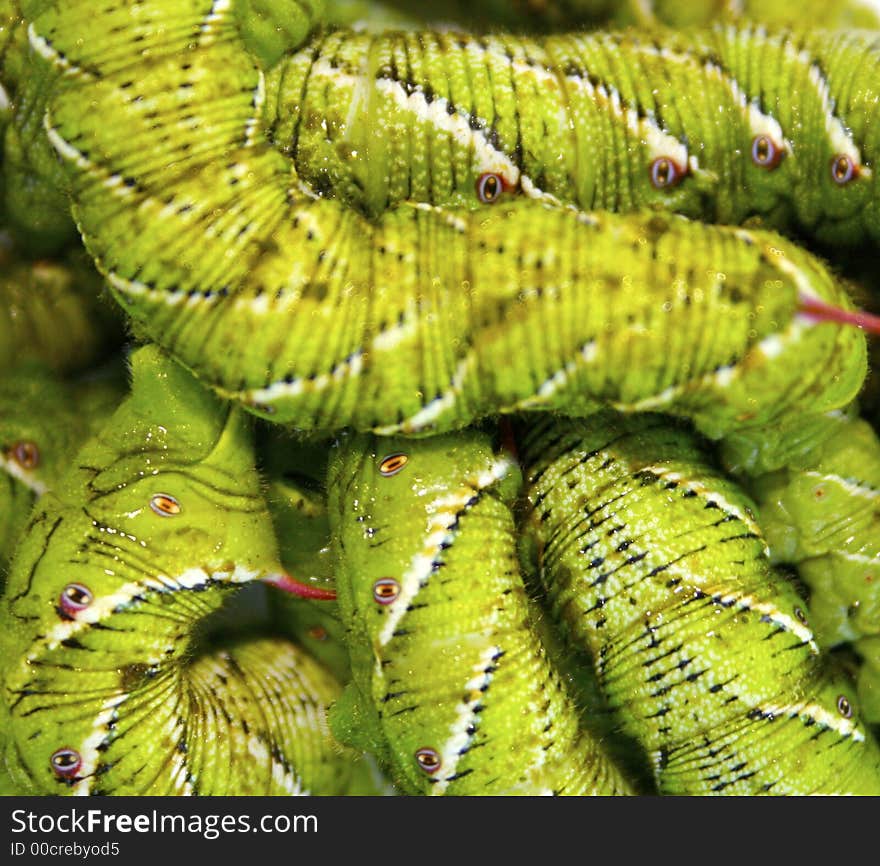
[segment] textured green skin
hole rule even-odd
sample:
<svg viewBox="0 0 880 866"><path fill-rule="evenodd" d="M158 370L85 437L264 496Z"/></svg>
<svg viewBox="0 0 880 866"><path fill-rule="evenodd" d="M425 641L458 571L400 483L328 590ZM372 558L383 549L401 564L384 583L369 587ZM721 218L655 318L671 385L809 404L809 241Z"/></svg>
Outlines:
<svg viewBox="0 0 880 866"><path fill-rule="evenodd" d="M340 702L331 709L331 728L341 741L369 746L406 794L620 794L633 792L602 746L579 724L576 709L536 632L519 569L512 511L521 475L511 459L494 454L489 437L473 431L421 440L355 438L344 441L331 458L327 488L337 566L338 601L347 629L353 678ZM373 600L373 581L391 575L399 580L402 592L394 602L381 606ZM384 478L378 468L385 455L405 451L410 459L398 474ZM441 767L432 775L421 770L414 754L421 748L434 748L441 756Z"/></svg>
<svg viewBox="0 0 880 866"><path fill-rule="evenodd" d="M83 447L63 480L41 499L12 565L2 610L3 724L6 766L20 793L225 794L338 793L348 779L350 760L328 736L324 712L340 688L325 670L288 642L233 642L214 650L198 630L241 585L279 573L277 550L254 462L247 415L215 398L154 346L134 354L132 393L100 433ZM95 599L85 609L65 618L59 606L60 592L71 581L88 586ZM83 765L74 778L58 779L50 766L50 756L62 746L77 750ZM149 505L158 492L175 496L182 510L175 516L159 516Z"/></svg>
<svg viewBox="0 0 880 866"><path fill-rule="evenodd" d="M414 13L395 9L391 4L374 0L334 0L326 6L323 24L329 27L349 27L376 32L388 29L418 29L424 26L422 13Z"/></svg>
<svg viewBox="0 0 880 866"><path fill-rule="evenodd" d="M823 411L851 402L865 375L864 339L854 328L828 324L804 328L771 363L759 341L790 327L802 288L838 305L848 303L818 261L772 235L690 224L673 218L607 215L596 219L530 202L514 202L476 214L401 205L371 224L338 201L300 197L290 161L266 145L257 122L260 74L241 45L231 16L215 20L195 49L184 51L205 20L207 0L172 5L160 0L139 8L166 23L165 36L146 57L131 50L137 27L107 33L128 10L88 17L96 38L77 44L77 13L64 4L35 23L40 36L64 52L70 68L51 101L49 125L71 172L74 212L88 248L139 331L158 341L218 391L277 421L320 431L349 426L381 432L428 433L460 428L487 414L532 408L582 414L606 402L625 409L655 408L688 415L713 438L742 425L762 426L788 412ZM682 345L687 358L673 366L665 358L668 345ZM711 372L732 363L737 371L723 388ZM180 116L192 116L193 134L179 134ZM594 342L596 364L582 362L584 349ZM643 401L680 386L668 399ZM537 250L535 236L551 240ZM553 376L569 376L557 389ZM725 321L724 331L705 325Z"/></svg>
<svg viewBox="0 0 880 866"><path fill-rule="evenodd" d="M245 45L267 68L277 62L285 51L302 43L317 24L325 18L325 0L233 0L232 7L236 23Z"/></svg>
<svg viewBox="0 0 880 866"><path fill-rule="evenodd" d="M14 547L22 533L34 501L40 493L55 486L67 470L77 450L105 419L122 397L121 383L113 378L81 383L75 387L62 382L43 366L35 363L23 363L0 375L0 579ZM24 469L13 458L13 447L19 442L30 442L38 447L40 463L31 470Z"/></svg>
<svg viewBox="0 0 880 866"><path fill-rule="evenodd" d="M836 0L832 5L823 0L805 0L796 4L783 0L690 0L686 4L676 0L653 0L646 4L651 10L653 16L643 16L636 22L646 24L653 19L670 26L683 27L709 24L720 20L736 22L746 20L758 22L766 25L803 27L804 22L815 22L818 27L830 29L880 29L880 18L876 8L861 0Z"/></svg>
<svg viewBox="0 0 880 866"><path fill-rule="evenodd" d="M434 0L429 4L419 3L412 0L389 0L390 4L412 14L416 14L429 21L447 24L451 22L464 23L471 27L493 29L508 28L543 31L581 25L602 23L618 18L625 21L631 21L630 8L633 4L632 0L547 0L483 0L479 2L467 2L463 0Z"/></svg>
<svg viewBox="0 0 880 866"><path fill-rule="evenodd" d="M0 379L0 525L0 565L5 565L22 532L33 504L38 494L55 483L63 474L70 459L86 437L85 419L76 411L69 393L59 380L44 368L35 364L25 364L7 371ZM11 451L16 442L33 442L39 450L40 462L33 470L22 469L14 460Z"/></svg>
<svg viewBox="0 0 880 866"><path fill-rule="evenodd" d="M880 789L880 750L860 721L850 685L819 652L810 629L801 620L806 608L791 584L772 570L748 498L711 465L696 438L660 417L597 415L592 420L557 423L544 419L524 433L522 447L528 504L524 525L540 549L545 584L555 612L573 642L589 650L608 701L617 709L624 731L639 741L649 755L660 793L786 794L827 793L877 794ZM855 706L851 720L836 708L841 694Z"/></svg>
<svg viewBox="0 0 880 866"><path fill-rule="evenodd" d="M0 591L5 583L5 575L8 561L22 533L36 496L35 492L3 470L0 474Z"/></svg>
<svg viewBox="0 0 880 866"><path fill-rule="evenodd" d="M840 411L798 419L777 427L726 438L720 453L728 472L738 475L759 506L761 524L774 561L793 565L810 592L811 624L821 647L832 647L842 642L855 642L854 646L872 647L871 637L880 634L880 617L877 568L880 549L875 501L880 483L880 445L873 427L859 417L856 405ZM869 723L880 723L880 682L867 660L857 678L859 699L863 707L862 717ZM866 661L874 650L866 650Z"/></svg>
<svg viewBox="0 0 880 866"><path fill-rule="evenodd" d="M875 724L880 723L880 636L869 636L858 641L853 645L863 661L856 676L856 681L864 717L869 720L873 720Z"/></svg>
<svg viewBox="0 0 880 866"><path fill-rule="evenodd" d="M0 241L0 372L18 363L33 361L43 364L58 373L72 373L94 366L119 346L123 330L118 310L108 297L100 297L101 279L81 250L72 252L57 261L34 260L24 256L16 245Z"/></svg>
<svg viewBox="0 0 880 866"><path fill-rule="evenodd" d="M834 417L834 430L821 447L791 461L780 471L758 476L748 483L759 510L760 520L773 560L797 566L798 574L810 590L811 623L821 645L829 647L867 637L880 637L880 459L880 443L872 426L861 419L843 414ZM875 708L874 713L865 712L867 721L880 722Z"/></svg>
<svg viewBox="0 0 880 866"><path fill-rule="evenodd" d="M541 199L623 212L647 208L676 211L695 219L728 224L751 222L803 234L828 244L880 242L880 203L873 168L880 153L880 124L876 123L880 93L880 42L872 32L802 32L770 34L760 28L720 28L683 34L670 31L552 35L541 39L500 34L481 37L442 31L359 34L344 30L328 32L281 62L268 77L265 121L272 139L291 157L300 176L320 192L333 194L373 216L406 199L477 208L476 180L487 171L501 175L510 189ZM651 181L651 165L659 157L674 159L688 173L679 184L658 190ZM786 155L773 170L753 163L751 142L759 134L769 135ZM831 166L834 156L847 151L864 172L843 186L833 180Z"/></svg>
<svg viewBox="0 0 880 866"><path fill-rule="evenodd" d="M47 98L57 74L55 70L30 52L25 15L29 20L43 12L49 5L48 0L32 0L19 3L14 0L1 0L0 5L0 83L10 100L3 137L3 156L0 168L4 217L19 240L33 253L47 255L56 252L77 236L64 189L64 175L42 126Z"/></svg>
<svg viewBox="0 0 880 866"><path fill-rule="evenodd" d="M5 216L18 240L35 254L48 255L58 251L76 238L76 229L70 215L68 199L64 192L64 173L46 136L42 123L46 107L46 98L58 73L47 64L32 63L29 67L30 74L19 84L10 120L3 139L3 158L4 208Z"/></svg>
<svg viewBox="0 0 880 866"><path fill-rule="evenodd" d="M825 442L837 432L841 418L859 414L855 403L847 407L822 414L809 414L799 417L792 416L780 425L765 430L749 429L727 436L719 450L722 464L729 473L736 476L757 476L799 461L815 459L821 452Z"/></svg>
<svg viewBox="0 0 880 866"><path fill-rule="evenodd" d="M8 95L13 83L18 80L20 69L24 62L24 56L26 52L27 40L19 3L15 0L0 0L0 67L4 71L0 79Z"/></svg>

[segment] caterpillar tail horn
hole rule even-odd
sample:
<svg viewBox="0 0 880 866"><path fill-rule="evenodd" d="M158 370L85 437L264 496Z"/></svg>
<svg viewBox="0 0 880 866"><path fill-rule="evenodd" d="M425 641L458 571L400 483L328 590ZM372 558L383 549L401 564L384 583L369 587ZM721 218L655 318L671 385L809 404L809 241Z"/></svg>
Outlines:
<svg viewBox="0 0 880 866"><path fill-rule="evenodd" d="M300 581L290 575L282 573L275 573L264 578L264 582L284 592L303 598L323 601L336 600L336 591Z"/></svg>
<svg viewBox="0 0 880 866"><path fill-rule="evenodd" d="M812 322L834 322L846 325L851 325L873 334L880 334L880 316L861 310L847 310L827 303L815 297L811 297L801 294L799 307L801 315L808 317Z"/></svg>

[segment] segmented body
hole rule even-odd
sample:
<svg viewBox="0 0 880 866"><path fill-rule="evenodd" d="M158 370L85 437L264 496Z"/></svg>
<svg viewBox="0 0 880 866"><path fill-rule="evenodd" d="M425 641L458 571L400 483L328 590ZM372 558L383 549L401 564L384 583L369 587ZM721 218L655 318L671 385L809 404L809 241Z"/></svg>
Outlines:
<svg viewBox="0 0 880 866"><path fill-rule="evenodd" d="M405 792L428 794L621 794L634 792L601 745L580 722L575 705L538 636L519 569L512 507L519 485L519 472L509 457L493 453L488 436L467 432L418 441L359 438L344 442L332 458L328 481L331 524L338 565L338 594L351 655L353 680L330 716L336 737L372 749L392 770L393 777Z"/></svg>
<svg viewBox="0 0 880 866"><path fill-rule="evenodd" d="M808 622L808 609L791 584L772 570L750 501L710 464L695 438L663 418L603 416L556 424L544 419L522 434L528 508L525 525L540 550L542 575L553 608L572 641L590 651L601 685L627 733L638 740L649 755L660 793L731 794L877 793L880 788L880 751L861 720L848 683L820 652Z"/></svg>
<svg viewBox="0 0 880 866"><path fill-rule="evenodd" d="M704 228L669 218L588 216L550 206L601 186L611 206L681 206L687 213L752 215L847 242L875 234L872 43L851 37L799 44L751 32L733 47L754 58L777 57L797 100L756 74L761 101L755 104L743 75L732 77L715 55L680 38L661 47L631 45L634 66L654 82L664 75L675 84L654 104L639 92L631 71L596 82L578 61L617 63L611 47L587 51L574 39L563 77L581 78L593 101L582 104L621 146L603 152L605 168L595 175L560 172L551 193L536 144L547 123L536 100L513 104L504 89L470 87L470 78L505 68L548 81L559 72L488 50L492 46L526 44L509 38L466 39L438 53L420 88L393 70L374 81L401 114L379 118L408 132L386 137L386 180L372 159L361 191L356 161L337 160L333 148L348 145L358 102L338 126L321 90L330 35L265 81L249 50L263 63L278 47L240 29L242 3L145 3L107 8L98 17L78 4L53 3L32 29L31 45L56 74L44 130L69 170L76 218L92 253L141 334L159 340L220 391L270 418L321 431L346 426L420 434L458 428L490 413L533 409L589 412L609 403L624 410L661 409L691 417L711 437L767 429L765 425L844 406L853 398L864 375L864 343L854 330L815 322L798 312L805 295L845 306L845 297L815 260L767 233ZM277 83L305 72L314 87L313 115L300 126L311 135L320 122L337 138L303 137L285 158L281 124L270 143L262 125L271 114ZM731 127L695 147L678 96L727 91ZM133 762L113 766L115 728L115 707L94 705L91 765L113 790L123 790ZM824 703L799 707L784 729L808 726L852 750L861 730ZM126 681L108 679L108 702L125 691L128 707L147 707L150 671L119 653ZM545 202L500 202L473 214L476 181L488 174ZM157 775L160 786L223 791L214 766L202 771L174 754L172 777ZM423 36L345 42L339 51L401 53L420 63ZM817 760L816 778L841 770L871 777L852 789L873 790L874 752L867 759ZM49 786L103 791L105 782L48 774L43 754L21 778L50 779ZM786 155L772 166L755 163L757 130L768 139L779 127ZM193 614L193 600L214 597L196 578L194 587L157 594ZM432 93L442 56L454 61L445 86L465 95L454 106ZM656 187L674 166L660 170L656 147L676 144L682 176ZM443 213L428 206L394 204L402 191L462 206ZM755 789L733 769L714 782L726 792ZM338 722L354 742L374 735L353 731L352 690ZM521 153L501 136L502 122L529 130ZM751 759L762 785L781 789L765 772L772 747ZM425 765L401 748L413 785L425 784ZM449 155L422 157L418 136L447 143ZM369 76L354 84L367 96L366 122L377 122ZM37 713L40 748L55 735L54 722ZM749 172L761 182L742 199L734 188ZM191 689L181 667L163 681L177 689ZM815 190L819 169L834 186L821 202ZM479 115L485 94L502 107L489 120ZM789 756L801 748L783 732L778 752ZM425 105L444 107L447 119L427 122ZM502 162L498 171L476 172L486 154ZM282 733L265 731L261 741L281 747ZM236 736L230 762L238 765L243 741ZM729 157L745 141L753 147L738 161ZM340 193L343 200L314 199L315 191ZM252 654L258 671L273 648ZM95 41L83 44L75 34L96 29ZM801 189L793 196L781 189L783 179ZM463 781L443 772L444 789ZM337 68L334 87L353 71ZM407 142L406 158L394 154L398 142ZM218 584L232 575L220 563ZM352 202L375 219L346 209ZM101 632L86 630L99 648Z"/></svg>
<svg viewBox="0 0 880 866"><path fill-rule="evenodd" d="M71 41L77 11L59 3L57 14L36 21L32 43L66 70L47 115L48 134L70 168L75 217L99 268L141 332L165 346L224 396L236 398L277 421L322 431L348 426L391 434L458 429L487 414L531 408L584 413L605 402L629 409L656 408L689 414L712 436L741 424L761 424L808 397L812 409L831 409L852 399L864 376L864 344L854 328L812 323L796 314L805 295L844 305L845 299L818 262L775 237L645 216L595 218L530 202L513 202L479 214L403 204L370 223L339 201L302 196L291 162L267 145L258 122L263 79L238 39L235 22L222 6L195 0L171 7L158 0L146 8L166 24L150 53L132 51L138 29L114 27L124 5L91 22L105 37L100 51ZM681 342L681 363L659 362L658 347ZM532 241L537 235L549 241L538 251ZM725 333L704 325L724 320Z"/></svg>
<svg viewBox="0 0 880 866"><path fill-rule="evenodd" d="M250 794L339 793L349 775L351 760L329 739L324 713L339 691L331 675L293 645L270 638L228 640L217 649L202 628L239 587L253 581L278 577L277 550L254 464L246 417L211 397L191 376L150 346L135 355L133 392L100 434L85 445L62 481L39 501L10 572L3 610L3 726L6 765L20 792L65 794Z"/></svg>
<svg viewBox="0 0 880 866"><path fill-rule="evenodd" d="M42 365L23 363L0 375L0 508L0 585L4 576L6 562L23 531L34 501L60 480L80 446L106 419L122 396L122 383L113 377L73 385L57 378Z"/></svg>
<svg viewBox="0 0 880 866"><path fill-rule="evenodd" d="M758 476L748 485L759 509L761 524L775 561L794 565L811 591L814 627L821 642L827 646L880 632L880 601L875 585L880 579L880 535L877 500L880 495L880 444L872 427L865 421L841 413L834 417L835 431L822 442L822 447L789 462L779 471Z"/></svg>
<svg viewBox="0 0 880 866"><path fill-rule="evenodd" d="M880 491L880 443L872 426L851 412L830 414L827 422L830 428L818 446L790 456L777 471L757 475L747 483L759 510L759 517L774 561L794 566L809 590L813 625L819 643L826 648L849 642L869 656L880 633L880 531L877 502ZM869 664L859 678L859 695L866 707L865 718L872 722L880 721L875 694L880 682Z"/></svg>
<svg viewBox="0 0 880 866"><path fill-rule="evenodd" d="M719 21L734 22L749 20L769 25L803 26L804 22L820 22L820 26L828 28L879 28L880 16L869 0L839 0L832 5L820 0L808 0L796 5L784 0L688 0L687 4L676 0L513 0L481 0L477 2L446 0L431 3L429 9L414 0L388 0L390 6L443 23L457 22L491 31L499 28L540 32L578 29L585 26L634 25L643 27L659 24L678 27L701 26Z"/></svg>
<svg viewBox="0 0 880 866"><path fill-rule="evenodd" d="M671 31L553 35L540 39L503 34L475 36L441 30L370 35L338 29L314 40L276 65L267 81L266 118L271 138L291 157L300 176L321 193L335 195L372 216L406 199L477 208L498 196L481 192L480 178L496 175L505 191L593 210L631 211L647 207L675 211L706 221L738 225L751 219L834 243L880 240L880 207L873 167L880 149L877 115L880 48L876 34L853 31L768 32L764 29L727 27L684 34Z"/></svg>

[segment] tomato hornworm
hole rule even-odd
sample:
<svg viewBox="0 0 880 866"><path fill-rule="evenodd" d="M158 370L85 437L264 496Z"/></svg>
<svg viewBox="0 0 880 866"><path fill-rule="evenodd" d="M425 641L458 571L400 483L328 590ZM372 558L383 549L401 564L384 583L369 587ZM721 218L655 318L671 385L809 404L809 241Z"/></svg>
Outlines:
<svg viewBox="0 0 880 866"><path fill-rule="evenodd" d="M430 13L432 20L447 24L453 22L484 30L510 29L527 32L545 32L603 26L648 26L658 24L679 27L698 26L720 21L728 23L750 20L769 25L801 26L804 21L820 21L825 28L879 28L880 20L877 10L862 0L841 0L831 5L819 0L809 0L797 5L781 0L688 0L687 4L672 0L511 0L482 0L476 2L461 0L443 0L431 4ZM386 0L393 7L412 14L426 15L424 5L407 0Z"/></svg>
<svg viewBox="0 0 880 866"><path fill-rule="evenodd" d="M12 563L3 604L3 726L6 767L19 793L122 794L242 794L341 793L351 775L355 756L342 751L329 735L324 712L340 690L331 674L291 642L262 634L215 638L205 624L241 586L257 581L284 586L290 582L280 571L275 540L256 470L247 416L214 397L155 347L144 347L132 356L132 393L95 437L85 444L60 482L40 499Z"/></svg>
<svg viewBox="0 0 880 866"><path fill-rule="evenodd" d="M459 428L486 414L530 408L559 409L575 415L608 403L633 410L651 408L688 414L702 430L716 437L741 424L762 425L807 400L813 412L849 403L864 378L864 340L854 329L802 316L806 305L847 305L821 263L774 235L693 224L670 217L587 215L526 201L499 205L482 214L402 204L370 223L336 199L314 199L301 192L290 160L268 146L259 126L263 76L242 45L227 6L192 0L183 7L158 1L140 6L167 23L150 54L129 50L140 32L115 25L125 5L88 20L106 38L99 52L74 39L80 11L60 2L31 28L34 49L63 68L46 120L50 138L70 169L74 212L87 246L140 334L158 341L223 396L236 398L273 420L320 431L350 425L382 432L426 433ZM681 342L687 358L677 365L658 363L658 349ZM536 235L553 241L539 252L531 241ZM725 333L704 325L724 319ZM180 134L182 116L193 132Z"/></svg>
<svg viewBox="0 0 880 866"><path fill-rule="evenodd" d="M79 447L108 417L122 397L122 383L111 371L77 383L63 382L41 364L24 362L0 374L0 586L7 561L25 526L34 500L59 481Z"/></svg>
<svg viewBox="0 0 880 866"><path fill-rule="evenodd" d="M541 641L520 572L512 508L521 477L510 456L494 453L489 436L473 430L415 441L369 437L346 439L332 455L328 476L329 514L337 564L337 592L350 652L353 678L329 716L336 738L375 753L405 794L618 794L635 793L601 742L580 723L575 703Z"/></svg>
<svg viewBox="0 0 880 866"><path fill-rule="evenodd" d="M697 437L661 416L622 416L609 413L578 421L539 420L522 433L527 505L522 527L533 538L549 600L569 639L589 651L602 688L626 730L648 753L660 793L729 794L879 793L880 789L880 750L861 720L852 687L820 651L808 622L808 607L792 585L771 568L752 502L713 466Z"/></svg>
<svg viewBox="0 0 880 866"><path fill-rule="evenodd" d="M337 29L312 40L298 52L284 57L267 78L264 119L270 137L292 160L300 177L322 194L334 195L374 216L402 200L417 200L433 204L478 207L513 191L541 200L573 204L583 210L631 211L651 207L724 224L756 223L797 232L830 245L880 241L880 211L873 168L880 149L876 122L880 56L876 34L866 32L786 31L729 27L683 33L664 31L553 35L539 38L426 31L369 34Z"/></svg>

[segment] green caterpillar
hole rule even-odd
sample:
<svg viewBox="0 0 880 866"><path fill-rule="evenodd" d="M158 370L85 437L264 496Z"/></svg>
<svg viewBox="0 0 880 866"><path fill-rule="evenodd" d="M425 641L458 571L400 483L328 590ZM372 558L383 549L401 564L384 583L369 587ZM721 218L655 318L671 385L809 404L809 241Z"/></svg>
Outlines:
<svg viewBox="0 0 880 866"><path fill-rule="evenodd" d="M331 712L331 726L338 739L375 753L405 794L618 794L635 793L599 743L579 722L575 706L537 634L519 568L512 507L521 478L511 458L494 453L488 435L468 431L417 441L360 437L344 441L331 457L328 484L331 529L336 556L339 606L347 629L353 679Z"/></svg>
<svg viewBox="0 0 880 866"><path fill-rule="evenodd" d="M48 5L47 0L0 0L0 85L8 100L2 140L2 160L0 164L0 209L8 226L20 244L33 253L43 255L55 254L75 239L76 232L63 186L63 171L45 134L42 123L47 97L58 74L49 64L34 64L29 56L25 14L31 17L40 14Z"/></svg>
<svg viewBox="0 0 880 866"><path fill-rule="evenodd" d="M880 217L872 167L878 148L871 120L877 105L878 55L873 34L855 32L791 34L729 28L686 35L660 31L643 34L558 35L539 40L503 35L472 37L463 34L424 32L371 35L335 30L276 66L258 100L266 106L263 122L281 149L290 154L301 177L320 192L338 195L373 215L404 199L469 206L493 201L510 189L550 201L573 202L583 209L633 210L651 206L714 222L737 223L756 218L777 228L796 228L831 244L880 237ZM49 146L34 122L59 71L58 64L34 63L7 147L14 168L25 143L29 160L41 159L40 175L58 175L53 162L41 156ZM266 46L243 26L243 40L264 63L280 55L283 45ZM282 41L296 45L316 22L291 1L294 19L306 18ZM31 206L25 190L23 211L41 215L58 209ZM228 16L239 24L251 20L236 4ZM394 134L372 136L377 126Z"/></svg>
<svg viewBox="0 0 880 866"><path fill-rule="evenodd" d="M557 422L544 418L521 434L527 505L522 525L535 544L549 599L570 640L590 651L601 685L624 728L647 751L660 793L731 794L879 793L880 750L861 721L851 686L820 653L808 622L808 609L792 585L772 570L750 500L712 466L697 438L662 417L604 414L582 421Z"/></svg>
<svg viewBox="0 0 880 866"><path fill-rule="evenodd" d="M222 393L267 407L263 414L312 429L331 430L348 423L387 431L426 432L457 427L495 411L534 408L586 411L608 402L627 408L653 408L651 397L668 398L671 409L691 417L709 434L765 424L796 411L816 413L848 403L865 369L860 336L829 324L816 326L802 314L804 297L814 293L834 305L846 304L839 291L814 288L827 279L814 262L768 234L697 228L673 219L592 217L506 202L477 215L401 204L374 226L332 201L310 201L291 165L269 149L259 130L259 72L240 58L237 35L221 2L200 18L207 4L188 5L208 46L193 52L230 49L230 77L213 73L208 59L182 71L176 44L150 43L155 62L132 52L122 67L104 65L106 57L86 57L85 74L68 67L51 102L47 125L54 144L73 166L77 217L119 297L156 294L136 324L143 333L161 338ZM162 146L109 141L129 127L121 107L106 130L78 129L91 94L103 96L131 90L122 74L135 76L147 89L132 96L131 106ZM742 294L700 274L709 261L715 274L755 281L753 308L743 304L739 322L748 351L717 345L707 357L714 329ZM675 320L683 346L698 332L704 342L689 351L705 365L703 380L689 379L678 394L676 375L692 373L690 359L669 372L665 350L677 338L672 323L650 342L640 344L638 334L708 298L699 315ZM609 308L635 294L641 317L625 309L614 322L584 316L589 301L569 302L570 284L580 279L584 260L615 270L594 277ZM231 124L242 134L237 163L224 167L213 163L236 136L222 132L221 106L226 96L239 113ZM591 328L607 328L607 342L594 347L574 334L543 338L543 326L565 328L582 317ZM603 348L620 371L617 382L570 373L570 362L601 360ZM769 281L787 283L791 297L768 311ZM38 20L33 42L49 56L60 43L68 62L77 58L63 41L43 42ZM661 297L641 290L661 273L675 291ZM288 354L266 373L265 359L292 333ZM179 82L184 109L171 121L168 97ZM159 173L168 157L179 166L166 191ZM248 105L233 92L236 64L242 71ZM720 247L736 248L745 263L732 270ZM500 321L512 308L519 330L506 336ZM632 358L650 359L642 382L629 367ZM524 333L539 363L517 357ZM411 267L438 280L427 294ZM195 127L190 138L171 130L181 118ZM535 254L534 237L548 238L548 256ZM105 150L111 154L97 172L91 158ZM577 258L584 244L595 244L594 258ZM644 252L630 270L629 257L639 244ZM174 17L178 8L159 4L152 6ZM461 285L465 300L444 297ZM499 282L510 290L498 301L494 293ZM477 386L459 383L472 369ZM587 379L587 398L572 399ZM721 418L713 401L723 392ZM751 328L765 314L767 329ZM195 82L175 77L194 70ZM785 322L796 335L789 346ZM793 384L785 402L776 396ZM388 366L375 373L376 357ZM242 203L231 190L244 188ZM220 274L231 263L232 278ZM392 297L402 283L402 300Z"/></svg>
<svg viewBox="0 0 880 866"><path fill-rule="evenodd" d="M4 407L0 419L0 541L0 574L26 524L34 499L44 492L51 483L62 475L66 462L84 438L84 420L74 409L68 393L59 382L42 367L25 365L0 376L0 403Z"/></svg>
<svg viewBox="0 0 880 866"><path fill-rule="evenodd" d="M59 481L79 447L108 417L122 397L122 385L115 376L106 374L77 383L63 383L43 366L35 363L23 363L0 375L0 510L0 587L7 562L23 530L35 499Z"/></svg>
<svg viewBox="0 0 880 866"><path fill-rule="evenodd" d="M1 728L5 739L5 765L17 792L68 794L252 794L341 793L351 775L353 759L329 737L324 713L340 689L328 672L290 642L268 637L226 639L217 646L208 627L212 615L241 587L256 580L283 585L275 541L256 471L247 415L220 402L155 347L146 347L132 355L132 392L103 429L79 451L64 479L41 498L14 558L3 603Z"/></svg>
<svg viewBox="0 0 880 866"><path fill-rule="evenodd" d="M760 521L774 561L796 566L800 577L810 590L811 622L820 646L831 647L846 642L873 654L871 639L880 636L880 531L877 503L880 492L880 443L873 428L855 414L837 412L827 417L830 432L822 438L820 447L793 454L778 471L756 475L747 485L759 511ZM862 716L871 723L880 722L880 677L870 675L872 664L858 678L860 700L866 706Z"/></svg>
<svg viewBox="0 0 880 866"><path fill-rule="evenodd" d="M872 168L880 151L876 122L880 68L877 35L866 32L769 33L762 29L720 28L680 34L671 31L555 35L538 39L501 34L484 36L425 31L373 35L337 30L320 37L277 65L267 80L265 122L272 140L291 158L301 178L323 194L333 194L373 216L405 199L472 207L494 202L512 190L543 200L574 204L584 210L632 211L647 207L674 211L705 221L733 224L759 220L768 226L801 232L829 244L880 241L880 204Z"/></svg>
<svg viewBox="0 0 880 866"><path fill-rule="evenodd" d="M614 20L632 21L631 7L638 5L629 0L485 0L475 3L467 3L460 0L436 0L429 5L414 3L409 0L389 0L389 6L440 24L465 23L468 27L489 29L552 30L587 24L599 24Z"/></svg>
<svg viewBox="0 0 880 866"><path fill-rule="evenodd" d="M750 481L749 489L758 506L761 524L774 560L798 566L798 572L811 591L812 622L821 644L831 646L869 634L880 634L880 598L874 585L880 582L880 539L876 501L880 494L880 444L871 425L847 413L834 413L829 419L835 428L820 448L797 456L776 472L759 475Z"/></svg>
<svg viewBox="0 0 880 866"><path fill-rule="evenodd" d="M880 598L877 594L878 530L874 504L880 482L880 445L873 427L859 417L857 405L846 409L787 423L769 440L755 431L727 438L721 450L722 461L729 471L741 477L760 510L760 520L773 561L792 565L809 590L812 613L811 622L821 647L851 643L865 661L858 675L858 689L866 722L880 722L880 681L876 674L876 635L880 635Z"/></svg>
<svg viewBox="0 0 880 866"><path fill-rule="evenodd" d="M604 404L634 410L651 408L689 415L706 434L718 437L740 425L762 426L788 411L825 411L852 401L865 375L864 340L854 329L802 317L804 303L847 304L820 263L771 234L702 226L659 216L591 216L530 202L514 202L478 213L401 204L372 224L337 200L303 198L291 162L265 143L258 120L262 77L241 44L233 16L202 0L180 5L156 1L138 8L164 22L163 34L148 54L132 49L139 32L115 26L128 15L124 4L88 20L97 36L85 44L74 39L82 10L63 3L34 24L32 44L65 69L47 116L48 133L71 171L74 213L87 246L139 332L163 345L223 396L240 400L263 416L306 429L329 431L348 426L380 432L428 433L460 428L485 415L531 408L581 414ZM664 362L669 344L683 345L681 362ZM183 136L179 129L183 116L194 131ZM534 237L550 240L537 250Z"/></svg>

